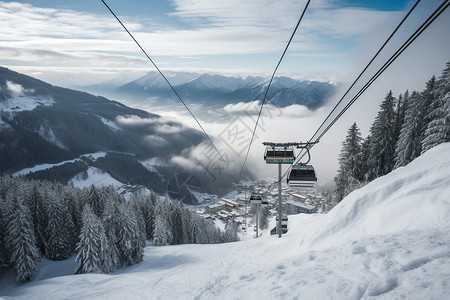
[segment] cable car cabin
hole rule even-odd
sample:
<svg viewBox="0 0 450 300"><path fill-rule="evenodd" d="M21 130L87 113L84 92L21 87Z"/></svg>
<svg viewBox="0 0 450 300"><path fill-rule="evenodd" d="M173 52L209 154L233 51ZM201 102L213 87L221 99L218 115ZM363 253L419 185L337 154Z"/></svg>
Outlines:
<svg viewBox="0 0 450 300"><path fill-rule="evenodd" d="M250 203L253 204L261 204L262 202L262 195L258 194L252 194L250 197Z"/></svg>
<svg viewBox="0 0 450 300"><path fill-rule="evenodd" d="M267 207L268 205L268 200L267 199L263 197L261 201L261 206L263 207Z"/></svg>
<svg viewBox="0 0 450 300"><path fill-rule="evenodd" d="M317 181L316 173L312 165L302 165L298 164L293 166L287 178L287 184L291 187L295 187L309 189L314 187Z"/></svg>
<svg viewBox="0 0 450 300"><path fill-rule="evenodd" d="M281 219L281 229L283 234L287 232L288 230L288 217L285 215L283 215ZM278 215L276 218L277 223L278 225Z"/></svg>
<svg viewBox="0 0 450 300"><path fill-rule="evenodd" d="M294 151L292 147L267 147L265 152L264 159L265 160L267 164L290 164L294 163L295 158Z"/></svg>

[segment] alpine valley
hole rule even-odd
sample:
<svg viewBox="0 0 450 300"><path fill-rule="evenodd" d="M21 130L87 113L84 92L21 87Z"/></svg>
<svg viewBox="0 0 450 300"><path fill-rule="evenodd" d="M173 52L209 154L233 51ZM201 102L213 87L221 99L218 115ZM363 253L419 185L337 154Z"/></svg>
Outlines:
<svg viewBox="0 0 450 300"><path fill-rule="evenodd" d="M111 181L130 184L145 187L158 193L163 193L167 184L167 180L182 169L167 164L173 156L179 155L183 150L199 144L206 139L202 132L186 127L175 121L167 119L159 115L128 107L118 102L83 92L54 86L0 66L0 174L9 175L22 175L30 179L55 180L65 184L78 175L78 178L98 175L112 177Z"/></svg>

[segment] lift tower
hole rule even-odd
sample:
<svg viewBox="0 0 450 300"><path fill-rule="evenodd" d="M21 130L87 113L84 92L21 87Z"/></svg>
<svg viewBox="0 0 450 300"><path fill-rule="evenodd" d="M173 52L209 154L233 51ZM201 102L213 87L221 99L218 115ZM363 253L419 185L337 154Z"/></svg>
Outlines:
<svg viewBox="0 0 450 300"><path fill-rule="evenodd" d="M283 143L263 142L263 144L266 148L264 159L267 164L278 164L278 220L276 228L276 231L280 239L282 235L282 228L281 224L282 214L281 188L281 174L282 164L294 164L295 158L293 147L298 145L301 143Z"/></svg>
<svg viewBox="0 0 450 300"><path fill-rule="evenodd" d="M294 147L302 149L306 149L309 156L309 148L313 144L318 143L317 142L309 142L305 143L299 142L277 143L271 142L263 142L263 144L266 148L264 158L267 164L278 164L278 220L276 228L277 234L281 239L282 233L282 211L281 190L282 186L281 181L281 164L294 164L295 160ZM313 186L311 182L317 180L314 172L314 176L310 178L299 178Z"/></svg>

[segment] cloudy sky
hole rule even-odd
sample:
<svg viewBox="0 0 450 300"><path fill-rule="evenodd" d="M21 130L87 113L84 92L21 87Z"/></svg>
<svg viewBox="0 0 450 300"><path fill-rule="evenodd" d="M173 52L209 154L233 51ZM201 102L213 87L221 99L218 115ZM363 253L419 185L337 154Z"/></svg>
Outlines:
<svg viewBox="0 0 450 300"><path fill-rule="evenodd" d="M158 65L164 69L200 70L214 72L237 74L270 74L277 62L305 5L306 0L251 0L247 1L233 0L181 0L131 1L107 0L108 4L122 20ZM95 84L106 80L119 78L124 81L138 77L153 68L109 12L100 0L65 1L61 0L32 0L28 1L0 1L0 64L41 78L60 85L71 86ZM404 0L355 0L313 0L298 32L280 69L280 74L289 74L293 76L338 81L343 77L350 78L366 58L366 53L373 53L380 40L385 38L415 1ZM418 16L425 13L439 1L427 0L418 10Z"/></svg>
<svg viewBox="0 0 450 300"><path fill-rule="evenodd" d="M107 0L108 5L118 15L158 66L164 70L200 71L236 75L271 75L307 1L303 0L179 0L129 1ZM76 87L96 84L111 80L123 83L155 70L100 0L31 0L27 1L0 1L0 65L61 86ZM353 80L417 0L312 0L304 19L279 69L278 74L307 79L316 79L342 83L343 87ZM330 179L337 167L336 158L347 130L355 120L366 135L380 103L391 88L396 96L406 90L421 89L432 75L438 75L450 59L450 13L448 9L388 70L343 117L317 147L319 153L313 159ZM252 148L250 166L261 159L262 148L261 141L283 139L307 141L340 96L336 94L327 107L311 112L302 107L291 107L280 112L280 118L268 120L266 126L277 130L258 130L258 143ZM422 0L414 12L376 62L374 66L380 66L385 58L391 55L443 0ZM204 121L204 126L211 135L220 136L230 124ZM187 125L197 128L195 122L181 109L168 115L184 120ZM240 107L227 107L235 111Z"/></svg>

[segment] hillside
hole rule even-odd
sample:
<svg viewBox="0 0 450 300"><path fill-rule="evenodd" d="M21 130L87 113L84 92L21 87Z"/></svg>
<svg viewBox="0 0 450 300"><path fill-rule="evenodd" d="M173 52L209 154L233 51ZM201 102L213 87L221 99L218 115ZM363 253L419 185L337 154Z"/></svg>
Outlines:
<svg viewBox="0 0 450 300"><path fill-rule="evenodd" d="M121 182L143 185L160 193L165 191L165 176L173 176L174 172L183 171L170 168L148 166L142 163L148 160L159 161L163 166L173 155L178 155L184 150L197 145L204 141L204 135L199 131L185 127L181 123L144 111L128 107L118 102L86 93L54 86L31 77L0 67L0 174L12 174L26 168L37 168L42 165L50 165L50 170L40 170L39 174L29 174L29 178L57 180L65 184L71 178L91 167L98 168L110 174ZM105 154L97 159L89 159L86 155L100 152Z"/></svg>
<svg viewBox="0 0 450 300"><path fill-rule="evenodd" d="M450 192L450 143L435 147L408 165L375 180L363 188L352 193L326 215L298 215L289 217L289 232L281 239L271 236L265 231L260 239L249 238L241 242L217 245L185 245L161 247L146 246L144 262L132 267L120 269L108 275L100 274L72 275L75 265L72 259L60 262L45 262L30 283L19 285L13 282L13 274L6 274L0 285L0 295L20 299L93 299L107 298L112 299L138 298L151 299L398 299L447 299L450 289L450 204L448 196Z"/></svg>

